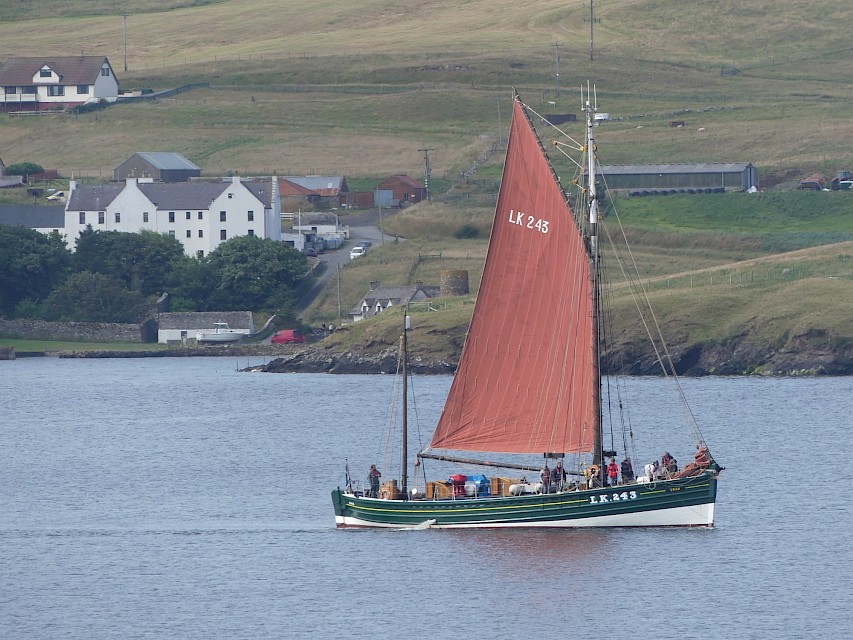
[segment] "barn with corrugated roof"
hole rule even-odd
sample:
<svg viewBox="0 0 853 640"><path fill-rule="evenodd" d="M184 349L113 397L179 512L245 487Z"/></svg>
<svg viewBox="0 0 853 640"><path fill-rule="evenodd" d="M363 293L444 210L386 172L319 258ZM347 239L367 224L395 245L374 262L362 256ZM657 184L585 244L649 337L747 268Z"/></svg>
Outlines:
<svg viewBox="0 0 853 640"><path fill-rule="evenodd" d="M201 169L182 155L178 153L168 152L137 152L113 170L113 181L123 181L129 178L150 179L163 182L186 182L201 175Z"/></svg>

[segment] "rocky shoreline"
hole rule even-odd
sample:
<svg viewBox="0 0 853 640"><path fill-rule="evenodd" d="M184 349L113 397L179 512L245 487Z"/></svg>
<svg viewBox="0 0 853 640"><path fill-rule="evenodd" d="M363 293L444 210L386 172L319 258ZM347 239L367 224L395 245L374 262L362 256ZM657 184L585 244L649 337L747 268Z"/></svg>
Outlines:
<svg viewBox="0 0 853 640"><path fill-rule="evenodd" d="M787 340L785 346L755 346L745 337L733 338L722 344L677 346L670 351L678 375L697 377L713 375L815 376L820 375L853 375L853 343L832 344L825 336L809 335ZM21 354L17 357L40 355L64 358L221 357L249 358L254 357L274 358L265 364L245 367L252 370L274 373L387 374L396 373L398 365L396 348L362 349L336 352L318 345L233 344L197 348L154 351L124 351L102 350L60 351L33 354ZM662 374L653 353L624 346L602 364L604 373L643 376ZM413 355L409 363L410 372L424 375L453 373L458 365L455 359L428 358Z"/></svg>

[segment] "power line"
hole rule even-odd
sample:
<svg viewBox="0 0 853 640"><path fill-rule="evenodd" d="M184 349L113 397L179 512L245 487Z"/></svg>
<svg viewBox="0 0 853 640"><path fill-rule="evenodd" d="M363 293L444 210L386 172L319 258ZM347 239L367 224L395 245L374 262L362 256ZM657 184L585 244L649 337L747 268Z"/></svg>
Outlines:
<svg viewBox="0 0 853 640"><path fill-rule="evenodd" d="M593 61L594 57L594 24L601 21L600 18L595 18L594 13L594 0L589 0L589 5L590 15L589 19L585 19L584 22L588 21L590 25L590 61Z"/></svg>

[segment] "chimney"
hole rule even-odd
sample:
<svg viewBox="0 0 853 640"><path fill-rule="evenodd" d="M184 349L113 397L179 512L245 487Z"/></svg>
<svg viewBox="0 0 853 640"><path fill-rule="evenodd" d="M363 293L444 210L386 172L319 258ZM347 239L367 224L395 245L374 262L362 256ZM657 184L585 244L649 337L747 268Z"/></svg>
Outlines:
<svg viewBox="0 0 853 640"><path fill-rule="evenodd" d="M377 290L380 286L380 281L376 280L370 282L370 290L373 291Z"/></svg>

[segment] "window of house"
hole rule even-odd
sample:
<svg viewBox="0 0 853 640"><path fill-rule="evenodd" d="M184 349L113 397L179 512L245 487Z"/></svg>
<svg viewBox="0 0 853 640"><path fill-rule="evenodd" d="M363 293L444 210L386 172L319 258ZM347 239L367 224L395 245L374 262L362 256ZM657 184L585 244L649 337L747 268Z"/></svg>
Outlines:
<svg viewBox="0 0 853 640"><path fill-rule="evenodd" d="M36 94L36 87L34 86L25 86L20 91L24 94Z"/></svg>
<svg viewBox="0 0 853 640"><path fill-rule="evenodd" d="M254 213L253 211L249 211L247 212L248 216L248 221L254 221Z"/></svg>
<svg viewBox="0 0 853 640"><path fill-rule="evenodd" d="M84 95L89 93L89 85L77 85L77 95L82 94Z"/></svg>
<svg viewBox="0 0 853 640"><path fill-rule="evenodd" d="M187 211L185 215L186 220L190 220L191 218L191 212Z"/></svg>
<svg viewBox="0 0 853 640"><path fill-rule="evenodd" d="M39 76L40 74L40 78L51 78L52 76L52 71L49 69L40 69Z"/></svg>
<svg viewBox="0 0 853 640"><path fill-rule="evenodd" d="M231 199L233 198L233 193L228 193L228 198Z"/></svg>
<svg viewBox="0 0 853 640"><path fill-rule="evenodd" d="M105 220L105 212L99 212L98 215L98 223L100 224L104 224Z"/></svg>
<svg viewBox="0 0 853 640"><path fill-rule="evenodd" d="M174 223L175 221L175 213L174 211L170 211L168 215L168 219L169 223Z"/></svg>
<svg viewBox="0 0 853 640"><path fill-rule="evenodd" d="M80 212L79 215L79 224L86 224L85 217L85 212Z"/></svg>
<svg viewBox="0 0 853 640"><path fill-rule="evenodd" d="M203 218L203 212L201 211L199 211L197 216L199 220L202 220Z"/></svg>
<svg viewBox="0 0 853 640"><path fill-rule="evenodd" d="M198 232L198 237L201 238L203 237L203 230L200 229Z"/></svg>
<svg viewBox="0 0 853 640"><path fill-rule="evenodd" d="M110 73L110 69L107 67L103 67L101 70L101 76L107 77L111 75Z"/></svg>
<svg viewBox="0 0 853 640"><path fill-rule="evenodd" d="M220 230L220 240L226 240L227 236L226 234L226 230L222 229L224 230Z"/></svg>
<svg viewBox="0 0 853 640"><path fill-rule="evenodd" d="M147 212L143 212L143 222L145 223L149 222L149 213Z"/></svg>
<svg viewBox="0 0 853 640"><path fill-rule="evenodd" d="M250 236L254 236L255 234L253 229L249 229L248 231L248 235Z"/></svg>
<svg viewBox="0 0 853 640"><path fill-rule="evenodd" d="M189 230L186 230L186 236L187 238L191 238L191 230L187 229Z"/></svg>
<svg viewBox="0 0 853 640"><path fill-rule="evenodd" d="M15 86L6 86L5 89L5 94L9 95L13 95L17 93L17 87Z"/></svg>
<svg viewBox="0 0 853 640"><path fill-rule="evenodd" d="M200 259L204 257L204 251L202 250L198 250L196 256Z"/></svg>
<svg viewBox="0 0 853 640"><path fill-rule="evenodd" d="M225 222L226 220L226 211L220 211L220 220L221 222Z"/></svg>
<svg viewBox="0 0 853 640"><path fill-rule="evenodd" d="M169 235L174 238L176 236L175 231L176 230L169 230Z"/></svg>
<svg viewBox="0 0 853 640"><path fill-rule="evenodd" d="M121 213L119 212L115 212L115 223L120 223L121 221Z"/></svg>
<svg viewBox="0 0 853 640"><path fill-rule="evenodd" d="M60 85L52 85L48 87L48 96L64 96L65 92L64 93L65 87Z"/></svg>

